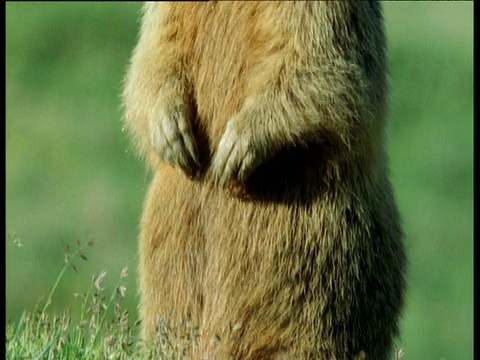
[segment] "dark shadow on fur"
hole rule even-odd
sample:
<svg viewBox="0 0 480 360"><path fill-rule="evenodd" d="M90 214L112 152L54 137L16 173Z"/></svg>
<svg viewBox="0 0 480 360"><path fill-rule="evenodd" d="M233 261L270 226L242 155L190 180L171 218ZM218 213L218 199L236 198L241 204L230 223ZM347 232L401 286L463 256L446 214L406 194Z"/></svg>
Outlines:
<svg viewBox="0 0 480 360"><path fill-rule="evenodd" d="M287 148L283 150L275 157L269 161L259 166L252 174L244 185L244 195L245 199L268 202L294 204L307 206L315 202L324 195L325 191L329 188L328 173L328 158L332 156L326 150L325 146L310 143L305 146L299 146Z"/></svg>

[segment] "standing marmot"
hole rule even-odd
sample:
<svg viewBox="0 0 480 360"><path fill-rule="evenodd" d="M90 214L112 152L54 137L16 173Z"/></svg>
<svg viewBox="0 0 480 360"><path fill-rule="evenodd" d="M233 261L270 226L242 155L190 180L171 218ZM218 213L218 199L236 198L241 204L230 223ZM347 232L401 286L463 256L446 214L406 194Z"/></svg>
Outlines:
<svg viewBox="0 0 480 360"><path fill-rule="evenodd" d="M150 338L159 316L177 322L188 320L200 326L201 340L194 358L237 359L351 359L361 354L372 360L387 359L398 327L405 285L405 257L399 218L388 176L385 134L387 107L385 42L380 3L370 1L278 2L214 2L200 3L152 3L145 6L140 38L127 76L124 97L127 124L140 151L155 174L145 205L140 243L140 278L142 337ZM229 324L236 324L234 334L228 331Z"/></svg>

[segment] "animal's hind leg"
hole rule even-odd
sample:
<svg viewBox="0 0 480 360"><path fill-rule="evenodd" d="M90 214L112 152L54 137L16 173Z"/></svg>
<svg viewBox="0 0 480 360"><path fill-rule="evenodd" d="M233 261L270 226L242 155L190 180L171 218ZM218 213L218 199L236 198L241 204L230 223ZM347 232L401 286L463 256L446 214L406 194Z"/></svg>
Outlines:
<svg viewBox="0 0 480 360"><path fill-rule="evenodd" d="M225 196L225 192L213 190L206 199L203 212L206 242L206 263L203 281L205 289L201 334L201 358L256 360L254 359L272 360L282 353L288 353L294 330L290 328L290 318L292 314L288 293L290 292L285 286L284 275L277 272L278 266L276 262L279 251L277 245L281 247L286 235L278 231L280 224L285 225L286 220L292 217L288 209L277 204L270 204L245 201L235 197Z"/></svg>
<svg viewBox="0 0 480 360"><path fill-rule="evenodd" d="M140 314L142 321L142 331L141 335L144 340L149 340L155 330L159 320L163 318L169 323L179 326L189 321L198 324L202 303L201 281L203 261L203 241L199 225L195 194L197 193L196 184L189 180L180 170L171 168L162 168L160 172L156 174L149 191L142 220L142 228L140 240L139 290L141 299L140 306Z"/></svg>

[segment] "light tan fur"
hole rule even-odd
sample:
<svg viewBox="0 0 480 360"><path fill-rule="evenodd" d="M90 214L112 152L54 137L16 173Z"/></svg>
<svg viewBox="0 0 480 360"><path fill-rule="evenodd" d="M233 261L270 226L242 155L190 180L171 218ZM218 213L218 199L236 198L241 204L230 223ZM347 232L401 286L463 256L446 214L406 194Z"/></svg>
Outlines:
<svg viewBox="0 0 480 360"><path fill-rule="evenodd" d="M151 339L159 316L178 323L187 321L200 326L200 342L194 358L238 359L351 359L358 355L377 360L389 358L394 337L398 335L398 319L403 305L405 260L400 222L388 176L385 136L387 101L385 42L380 3L367 1L149 3L145 5L141 32L126 79L124 98L126 123L139 150L154 173L144 210L140 240L140 279L142 338Z"/></svg>

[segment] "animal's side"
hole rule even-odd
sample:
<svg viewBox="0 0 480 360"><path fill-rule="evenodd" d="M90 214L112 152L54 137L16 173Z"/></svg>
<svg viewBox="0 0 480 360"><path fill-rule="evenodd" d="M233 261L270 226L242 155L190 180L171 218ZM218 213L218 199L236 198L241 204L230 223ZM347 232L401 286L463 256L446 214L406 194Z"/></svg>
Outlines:
<svg viewBox="0 0 480 360"><path fill-rule="evenodd" d="M199 326L200 340L194 358L237 359L350 359L361 356L374 360L389 359L393 340L398 334L405 287L405 256L399 217L389 178L386 139L387 95L385 40L380 3L371 1L320 1L216 2L152 3L145 5L141 32L126 79L124 98L127 125L139 150L154 173L144 210L140 240L140 279L142 338L152 340L159 317L178 323L188 321Z"/></svg>

